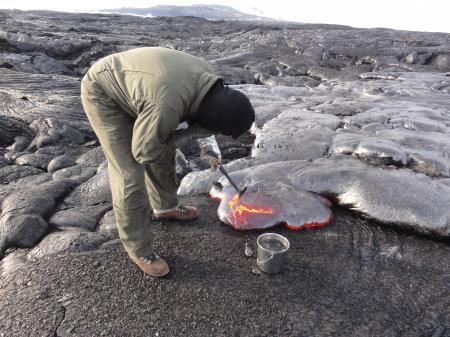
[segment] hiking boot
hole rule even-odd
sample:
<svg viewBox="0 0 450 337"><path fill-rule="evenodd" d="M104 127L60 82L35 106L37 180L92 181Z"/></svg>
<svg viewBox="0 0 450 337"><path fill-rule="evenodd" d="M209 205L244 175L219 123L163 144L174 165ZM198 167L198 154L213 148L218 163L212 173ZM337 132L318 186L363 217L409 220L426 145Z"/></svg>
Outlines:
<svg viewBox="0 0 450 337"><path fill-rule="evenodd" d="M190 220L194 219L198 217L198 210L196 207L192 206L185 206L181 205L176 208L170 211L164 212L158 212L157 214L153 214L153 218L156 220L170 219L179 220Z"/></svg>
<svg viewBox="0 0 450 337"><path fill-rule="evenodd" d="M151 255L146 257L137 257L129 255L130 258L144 273L153 277L163 277L169 273L169 267L167 263L160 257L155 253Z"/></svg>

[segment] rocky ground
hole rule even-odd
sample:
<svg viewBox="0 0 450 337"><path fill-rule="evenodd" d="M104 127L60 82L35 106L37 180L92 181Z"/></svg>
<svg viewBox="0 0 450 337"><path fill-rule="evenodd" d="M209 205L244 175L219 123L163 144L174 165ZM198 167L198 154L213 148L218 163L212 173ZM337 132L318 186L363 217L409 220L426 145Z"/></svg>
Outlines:
<svg viewBox="0 0 450 337"><path fill-rule="evenodd" d="M0 336L204 336L443 336L450 335L448 247L450 228L450 34L352 28L343 26L211 21L195 18L144 18L124 16L38 12L0 11L0 253L4 256L0 264ZM235 141L217 137L228 169L241 185L276 196L286 211L282 220L300 225L317 220L324 199L310 196L315 192L334 202L334 223L321 229L291 231L278 227L274 230L288 237L292 246L286 271L274 276L256 273L254 257L247 258L244 253L245 242L254 245L259 231L239 232L220 222L216 214L217 204L205 197L220 174L209 172L197 158L198 150L192 143L178 153L179 194L202 207L201 218L189 224L155 223L155 236L159 252L169 260L173 271L165 281L145 277L130 263L117 239L104 158L79 102L80 77L95 60L111 53L137 47L158 45L179 49L206 58L229 83L249 95L258 116L251 133Z"/></svg>

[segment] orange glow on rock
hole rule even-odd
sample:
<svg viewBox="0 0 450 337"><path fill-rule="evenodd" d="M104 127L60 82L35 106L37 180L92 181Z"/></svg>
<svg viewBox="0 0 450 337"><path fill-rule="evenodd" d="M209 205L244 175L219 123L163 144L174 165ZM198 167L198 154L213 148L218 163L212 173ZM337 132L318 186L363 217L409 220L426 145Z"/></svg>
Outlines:
<svg viewBox="0 0 450 337"><path fill-rule="evenodd" d="M229 205L229 207L235 216L236 217L240 217L244 216L249 213L264 214L273 214L273 209L271 208L260 208L250 207L242 203L241 202L238 194L237 194L230 200Z"/></svg>
<svg viewBox="0 0 450 337"><path fill-rule="evenodd" d="M333 214L331 213L329 217L323 222L321 222L307 223L300 226L296 225L293 225L286 222L284 223L286 228L293 230L300 230L307 229L320 228L328 225L332 223L333 219Z"/></svg>
<svg viewBox="0 0 450 337"><path fill-rule="evenodd" d="M218 197L213 196L210 194L208 194L207 197L219 203L220 203L222 199Z"/></svg>

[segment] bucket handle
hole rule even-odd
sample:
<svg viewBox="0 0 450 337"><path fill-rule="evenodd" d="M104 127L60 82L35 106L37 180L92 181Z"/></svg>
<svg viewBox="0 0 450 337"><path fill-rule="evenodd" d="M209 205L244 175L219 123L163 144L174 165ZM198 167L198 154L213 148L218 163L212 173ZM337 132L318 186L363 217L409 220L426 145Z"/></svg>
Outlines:
<svg viewBox="0 0 450 337"><path fill-rule="evenodd" d="M269 257L262 261L258 261L258 259L256 262L258 266L262 265L266 263L270 260L277 254L280 254L276 252L272 254L271 253L270 257Z"/></svg>

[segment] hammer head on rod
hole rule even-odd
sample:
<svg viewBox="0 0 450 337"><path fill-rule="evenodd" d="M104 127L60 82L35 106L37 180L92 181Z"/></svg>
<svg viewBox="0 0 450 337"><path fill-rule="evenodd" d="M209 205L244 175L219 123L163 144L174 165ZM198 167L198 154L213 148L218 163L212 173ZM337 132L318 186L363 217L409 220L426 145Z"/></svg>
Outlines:
<svg viewBox="0 0 450 337"><path fill-rule="evenodd" d="M241 198L242 195L246 192L247 188L248 187L244 187L239 193L238 197Z"/></svg>

